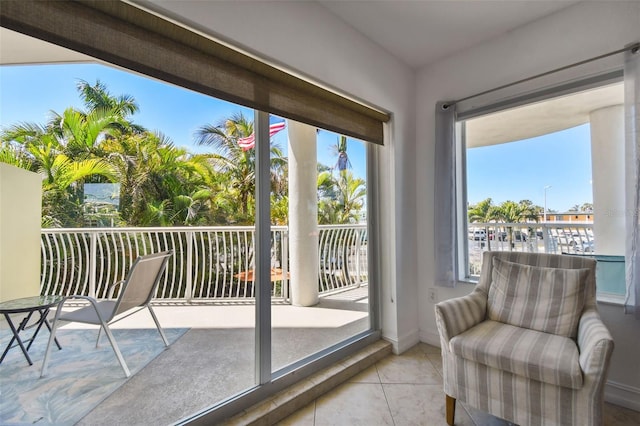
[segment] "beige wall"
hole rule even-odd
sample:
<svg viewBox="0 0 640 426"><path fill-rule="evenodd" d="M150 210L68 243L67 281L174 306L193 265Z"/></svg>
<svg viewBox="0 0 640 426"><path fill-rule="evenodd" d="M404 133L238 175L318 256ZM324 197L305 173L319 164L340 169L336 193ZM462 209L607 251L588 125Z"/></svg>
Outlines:
<svg viewBox="0 0 640 426"><path fill-rule="evenodd" d="M41 255L40 250L41 218L41 179L40 175L0 162L0 301L30 296L38 295L40 290L40 271Z"/></svg>

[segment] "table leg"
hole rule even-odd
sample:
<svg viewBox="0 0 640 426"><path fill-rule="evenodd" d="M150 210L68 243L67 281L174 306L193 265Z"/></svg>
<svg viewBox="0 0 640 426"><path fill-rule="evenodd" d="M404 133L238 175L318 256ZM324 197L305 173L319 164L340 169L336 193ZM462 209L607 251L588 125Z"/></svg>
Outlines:
<svg viewBox="0 0 640 426"><path fill-rule="evenodd" d="M19 330L23 329L26 324L32 313L31 311L28 316L22 321L18 329L16 329L9 315L10 314L4 314L8 324L13 333L13 337L7 346L4 352L0 358L0 363L3 361L9 349L11 348L14 341L17 341L23 353L29 364L30 365L34 365L30 358L26 349L24 346L22 341L19 336Z"/></svg>
<svg viewBox="0 0 640 426"><path fill-rule="evenodd" d="M39 308L40 318L36 330L32 336L29 344L27 347L27 351L29 350L31 345L35 339L43 324L47 327L50 334L51 332L51 326L47 318L49 311L50 313L50 308L46 308L41 310ZM60 351L61 350L61 346L58 341L56 336L54 340Z"/></svg>

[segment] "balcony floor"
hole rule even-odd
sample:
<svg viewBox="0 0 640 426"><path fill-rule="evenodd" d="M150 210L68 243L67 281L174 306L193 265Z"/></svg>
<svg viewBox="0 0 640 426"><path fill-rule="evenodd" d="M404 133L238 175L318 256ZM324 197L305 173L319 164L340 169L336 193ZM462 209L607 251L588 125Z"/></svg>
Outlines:
<svg viewBox="0 0 640 426"><path fill-rule="evenodd" d="M252 303L228 303L220 304L190 304L178 303L154 305L154 310L167 334L176 339L168 349L164 350L150 315L145 309L110 326L119 342L118 332L146 329L145 345L156 345L160 353L136 373L135 360L136 351L128 355L120 344L125 359L134 374L126 380L106 339L102 338L100 348L107 353L105 359L109 372L119 383L117 389L105 398L78 422L82 425L145 424L170 424L254 385L254 327L255 307ZM283 304L272 304L272 363L274 371L369 328L367 286L358 288L322 297L318 305L311 307L299 307ZM55 360L69 355L70 348L65 352L64 332L80 330L86 334L82 357L90 359L94 350L95 334L84 330L97 327L74 323L61 326L59 333L63 350L53 349L47 378L53 378L66 372L63 367L56 367ZM23 357L17 364L37 380L41 365L46 333L41 333L32 349L34 365L29 367ZM31 397L46 398L46 390L28 392ZM15 357L22 358L19 347L8 352ZM1 345L6 345L7 330L3 330ZM10 367L7 359L0 367L0 371ZM42 413L42 425L49 417L49 413ZM15 395L16 400L6 404L20 403L21 395ZM38 420L41 413L29 418ZM4 320L0 326L7 329ZM3 399L10 396L4 392Z"/></svg>

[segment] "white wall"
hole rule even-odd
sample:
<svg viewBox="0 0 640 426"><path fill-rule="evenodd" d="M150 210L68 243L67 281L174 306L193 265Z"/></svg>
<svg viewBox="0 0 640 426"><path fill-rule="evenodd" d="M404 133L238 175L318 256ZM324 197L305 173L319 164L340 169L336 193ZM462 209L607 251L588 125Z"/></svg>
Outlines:
<svg viewBox="0 0 640 426"><path fill-rule="evenodd" d="M40 175L5 163L0 163L0 301L12 300L18 298L36 296L40 294L41 249L41 205L42 195L41 184L42 180Z"/></svg>
<svg viewBox="0 0 640 426"><path fill-rule="evenodd" d="M388 131L390 137L387 145L380 150L379 178L382 189L381 194L383 241L381 260L383 272L382 295L382 328L384 337L393 342L396 350L401 351L418 342L415 213L416 182L415 177L415 76L412 70L350 27L322 6L311 2L246 1L238 2L166 1L153 0L149 6L231 44L283 68L391 113L393 118Z"/></svg>
<svg viewBox="0 0 640 426"><path fill-rule="evenodd" d="M582 2L559 12L420 70L417 77L417 119L416 182L426 183L417 187L417 217L422 218L418 223L418 276L423 278L419 284L419 328L422 341L438 344L433 304L429 302L427 291L434 283L433 270L434 249L433 230L434 106L437 101L456 99L472 95L489 89L621 48L632 42L640 40L640 2ZM605 319L617 341L626 343L617 346L609 377L615 377L626 390L628 396L640 401L640 377L637 373L637 361L640 357L640 323L623 318L621 309L614 310L607 306ZM437 288L438 298L442 300L470 292L471 286L461 285L454 289ZM612 395L608 387L607 396ZM573 77L582 77L574 73Z"/></svg>

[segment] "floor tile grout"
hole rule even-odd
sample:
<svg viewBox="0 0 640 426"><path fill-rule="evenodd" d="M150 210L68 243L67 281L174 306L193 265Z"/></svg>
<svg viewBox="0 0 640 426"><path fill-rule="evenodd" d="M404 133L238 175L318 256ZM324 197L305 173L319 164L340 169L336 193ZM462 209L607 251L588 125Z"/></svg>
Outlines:
<svg viewBox="0 0 640 426"><path fill-rule="evenodd" d="M387 382L383 381L383 375L380 370L387 367L389 363L382 362L388 358L384 359L374 363L371 367L375 368L375 377L372 373L366 375L366 382L349 382L353 384L364 385L380 385L385 399L387 410L394 426L401 419L394 417L391 408L394 396L391 386L396 385L409 386L423 386L430 388L430 392L434 392L434 386L441 391L443 400L445 396L441 383L421 383L399 382ZM456 418L459 422L461 418L465 419L464 422L474 426L484 426L483 417L474 417L471 410L459 400L456 405L457 411ZM429 356L438 354L421 352L423 356L428 359L429 363L435 370L439 379L444 380L442 372L438 367L438 362L435 356L431 357ZM306 423L314 426L323 420L318 417L318 397L313 402L313 413L312 422ZM510 423L496 418L496 424L510 425ZM380 412L384 414L384 408L380 405ZM415 354L409 354L409 357L415 357ZM395 355L389 355L391 358ZM627 425L632 423L623 423ZM395 357L401 357L401 355Z"/></svg>
<svg viewBox="0 0 640 426"><path fill-rule="evenodd" d="M395 421L392 411L391 413L391 409L388 398L383 385L381 384L382 391L385 398L385 402L386 402L390 417L394 426L395 426Z"/></svg>

